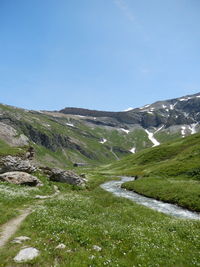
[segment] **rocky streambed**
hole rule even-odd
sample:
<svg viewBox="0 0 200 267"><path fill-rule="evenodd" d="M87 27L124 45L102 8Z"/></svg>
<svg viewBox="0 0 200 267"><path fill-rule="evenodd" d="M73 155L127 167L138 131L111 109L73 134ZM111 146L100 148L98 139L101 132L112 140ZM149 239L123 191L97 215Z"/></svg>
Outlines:
<svg viewBox="0 0 200 267"><path fill-rule="evenodd" d="M119 197L123 197L131 200L137 203L147 207L166 214L172 216L178 217L184 219L189 219L200 220L200 214L182 208L173 204L171 204L156 200L152 198L146 197L132 191L129 191L120 187L122 184L129 181L132 181L136 178L132 177L120 176L121 180L119 181L110 181L105 183L101 185L101 188L109 192L110 192Z"/></svg>

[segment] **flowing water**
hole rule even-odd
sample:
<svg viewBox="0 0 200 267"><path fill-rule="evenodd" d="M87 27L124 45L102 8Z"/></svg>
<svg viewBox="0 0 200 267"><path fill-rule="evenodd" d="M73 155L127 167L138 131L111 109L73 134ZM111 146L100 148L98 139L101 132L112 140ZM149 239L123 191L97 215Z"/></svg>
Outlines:
<svg viewBox="0 0 200 267"><path fill-rule="evenodd" d="M134 192L121 188L121 186L124 182L133 181L135 177L132 177L120 176L121 180L119 181L110 181L105 183L101 185L101 189L102 188L107 191L112 193L117 196L126 198L131 200L137 203L145 206L163 213L173 216L185 219L189 219L200 220L200 214L184 209L173 204L171 204L156 200L152 198L146 197Z"/></svg>

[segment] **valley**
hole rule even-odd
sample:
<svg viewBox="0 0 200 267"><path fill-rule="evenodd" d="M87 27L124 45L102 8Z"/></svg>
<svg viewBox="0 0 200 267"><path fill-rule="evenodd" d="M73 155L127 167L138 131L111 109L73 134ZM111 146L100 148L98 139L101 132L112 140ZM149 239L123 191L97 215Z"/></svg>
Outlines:
<svg viewBox="0 0 200 267"><path fill-rule="evenodd" d="M170 100L162 101L139 108L121 112L109 112L72 108L67 108L60 111L31 111L4 105L0 105L0 211L0 240L5 236L6 226L10 225L24 213L26 215L20 222L0 249L0 266L123 266L199 266L200 260L199 246L200 230L199 214L200 210L200 169L199 165L200 151L199 114L200 98L197 94ZM21 184L13 182L13 172L25 172L30 180L32 176L34 184L22 179ZM176 211L165 213L164 209L174 208L173 204L182 207L188 216L176 216ZM25 260L19 260L22 249L32 249L36 256ZM160 210L156 211L143 204L149 200L159 200ZM131 201L132 192L147 197L143 202ZM135 177L133 181L125 180L121 181L121 176ZM115 183L115 188L109 187L108 193L105 188ZM111 194L119 189L118 196ZM123 198L122 191L128 198Z"/></svg>

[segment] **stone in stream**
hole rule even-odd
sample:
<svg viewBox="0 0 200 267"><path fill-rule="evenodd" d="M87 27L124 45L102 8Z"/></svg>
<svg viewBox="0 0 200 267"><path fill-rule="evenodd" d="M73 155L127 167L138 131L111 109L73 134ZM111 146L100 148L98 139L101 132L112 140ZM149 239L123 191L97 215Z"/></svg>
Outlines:
<svg viewBox="0 0 200 267"><path fill-rule="evenodd" d="M19 263L21 262L25 262L33 259L37 257L39 254L40 253L38 249L37 251L37 249L32 247L27 247L29 248L25 248L21 250L20 251L16 256L15 255L14 261Z"/></svg>
<svg viewBox="0 0 200 267"><path fill-rule="evenodd" d="M30 238L25 236L18 236L20 237L16 237L13 241L12 239L12 243L15 243L20 244L25 241L30 240Z"/></svg>

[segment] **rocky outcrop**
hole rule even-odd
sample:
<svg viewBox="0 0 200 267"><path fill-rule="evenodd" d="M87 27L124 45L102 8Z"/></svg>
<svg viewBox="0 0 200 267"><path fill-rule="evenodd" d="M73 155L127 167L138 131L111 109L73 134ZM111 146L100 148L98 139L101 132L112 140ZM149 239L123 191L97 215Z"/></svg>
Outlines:
<svg viewBox="0 0 200 267"><path fill-rule="evenodd" d="M167 127L174 125L191 124L196 122L200 122L200 94L197 94L164 101L159 101L149 105L139 108L132 109L128 111L120 112L112 112L92 110L85 109L79 108L66 108L59 111L60 113L84 116L84 120L94 124L99 125L115 127L121 127L122 124L138 124L145 128L158 127L163 124ZM95 119L91 117L95 117Z"/></svg>
<svg viewBox="0 0 200 267"><path fill-rule="evenodd" d="M37 167L32 164L28 159L25 159L25 160L20 157L14 156L9 156L11 155L4 157L0 159L0 173L15 171L20 171L24 172L31 173L35 172L37 169Z"/></svg>
<svg viewBox="0 0 200 267"><path fill-rule="evenodd" d="M7 172L0 175L0 181L6 182L18 185L22 185L37 186L41 186L42 184L38 178L29 174L24 172L14 171L12 172Z"/></svg>
<svg viewBox="0 0 200 267"><path fill-rule="evenodd" d="M43 168L43 172L48 175L50 180L52 181L66 183L79 186L83 186L86 182L86 179L83 178L76 174L75 172L71 171L66 171L61 169L55 168Z"/></svg>
<svg viewBox="0 0 200 267"><path fill-rule="evenodd" d="M18 135L17 131L11 126L4 123L0 122L0 139L4 140L5 142L11 146L24 146L28 145L29 141L29 139L23 134Z"/></svg>

